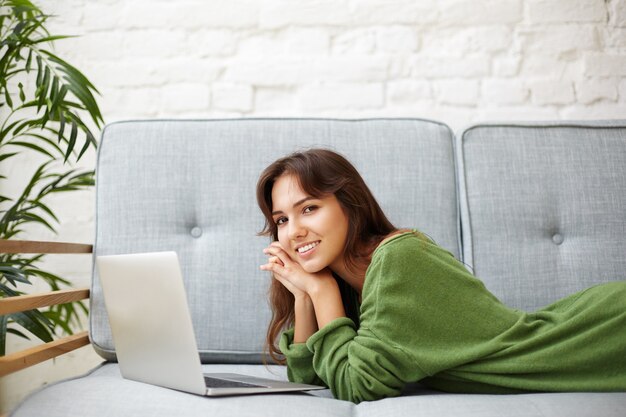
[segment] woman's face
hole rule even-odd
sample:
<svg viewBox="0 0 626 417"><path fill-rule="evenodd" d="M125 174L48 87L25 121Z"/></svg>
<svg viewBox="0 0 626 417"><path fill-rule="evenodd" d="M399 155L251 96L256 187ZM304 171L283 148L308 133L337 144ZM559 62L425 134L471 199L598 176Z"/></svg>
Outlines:
<svg viewBox="0 0 626 417"><path fill-rule="evenodd" d="M276 179L272 191L273 219L277 227L279 243L294 261L298 262L306 272L313 273L318 272L326 267L336 270L344 264L342 255L348 232L348 220L336 197L332 194L319 198L314 198L303 191L296 176L289 174L284 174Z"/></svg>

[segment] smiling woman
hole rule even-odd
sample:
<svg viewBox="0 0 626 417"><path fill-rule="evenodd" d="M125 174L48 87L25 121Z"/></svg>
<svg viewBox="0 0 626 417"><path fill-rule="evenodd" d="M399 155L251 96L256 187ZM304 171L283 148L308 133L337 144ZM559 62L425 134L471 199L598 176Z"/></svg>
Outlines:
<svg viewBox="0 0 626 417"><path fill-rule="evenodd" d="M257 185L257 200L266 220L263 232L273 239L264 251L269 260L260 267L273 275L269 296L274 315L268 329L266 343L271 356L279 363L286 363L290 381L328 386L337 398L357 402L399 395L407 383L419 381L443 391L482 393L510 393L536 391L626 391L626 280L599 285L567 297L533 313L527 313L505 306L450 253L418 230L398 230L387 219L360 175L344 157L329 150L313 149L279 159L263 172Z"/></svg>

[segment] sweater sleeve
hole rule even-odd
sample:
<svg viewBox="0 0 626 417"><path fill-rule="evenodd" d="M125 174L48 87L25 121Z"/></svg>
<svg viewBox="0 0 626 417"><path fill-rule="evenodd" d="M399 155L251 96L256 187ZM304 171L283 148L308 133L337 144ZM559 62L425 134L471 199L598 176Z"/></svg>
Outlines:
<svg viewBox="0 0 626 417"><path fill-rule="evenodd" d="M289 381L299 383L317 385L325 385L324 383L315 372L312 365L313 353L307 347L305 343L293 343L294 332L294 328L291 328L282 334L279 343L279 347L286 359L287 363L287 373Z"/></svg>
<svg viewBox="0 0 626 417"><path fill-rule="evenodd" d="M352 321L345 317L336 319L311 336L306 344L313 355L313 368L337 398L357 403L398 395L406 383L417 381L459 364L484 355L490 349L483 342L491 339L511 325L512 316L449 252L412 235L404 235L391 240L376 250L365 278L358 331Z"/></svg>
<svg viewBox="0 0 626 417"><path fill-rule="evenodd" d="M413 360L401 349L391 343L381 340L363 325L357 330L353 321L345 317L335 319L308 339L306 345L313 354L313 366L318 374L327 384L336 398L356 403L399 395L406 383L412 379L420 379L420 376L416 376L415 371L420 372L416 367Z"/></svg>

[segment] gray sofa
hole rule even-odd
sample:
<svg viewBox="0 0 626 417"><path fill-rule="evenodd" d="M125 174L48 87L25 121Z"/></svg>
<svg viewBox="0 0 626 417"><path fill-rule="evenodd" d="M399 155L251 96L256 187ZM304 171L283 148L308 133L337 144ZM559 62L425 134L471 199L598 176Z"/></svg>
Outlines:
<svg viewBox="0 0 626 417"><path fill-rule="evenodd" d="M362 174L394 224L421 229L465 263L503 302L518 309L533 310L571 293L600 282L626 279L626 121L483 124L471 126L456 136L444 123L419 119L332 120L328 119L234 119L226 120L166 120L121 122L108 125L103 132L97 167L97 206L95 254L174 250L179 254L202 362L207 372L236 372L286 380L285 367L262 365L262 345L269 316L266 294L269 276L258 269L267 238L255 236L264 223L255 201L255 184L260 171L275 159L294 150L314 146L330 147L346 155ZM94 272L91 297L90 336L94 348L107 361L86 375L51 385L29 396L11 416L229 416L411 415L428 416L626 416L626 393L536 393L512 395L460 395L427 390L418 383L408 385L402 396L357 405L333 399L330 391L209 399L120 378L98 278Z"/></svg>

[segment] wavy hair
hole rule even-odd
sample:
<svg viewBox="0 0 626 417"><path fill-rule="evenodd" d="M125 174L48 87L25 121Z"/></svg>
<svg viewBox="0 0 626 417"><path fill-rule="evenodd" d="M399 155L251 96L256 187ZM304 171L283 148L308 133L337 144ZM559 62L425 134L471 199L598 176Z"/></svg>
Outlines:
<svg viewBox="0 0 626 417"><path fill-rule="evenodd" d="M256 191L257 202L265 218L265 225L259 235L270 236L273 241L278 240L278 232L272 216L272 202L271 195L274 183L282 174L295 175L303 191L312 197L317 198L334 194L348 219L348 231L343 253L347 268L354 271L365 270L370 263L372 250L388 235L397 230L387 218L361 176L351 163L342 155L327 149L311 149L293 153L274 162L262 172L258 181ZM295 323L294 297L278 280L272 280L268 293L272 316L266 336L265 350L276 363L285 364L285 359L280 356L281 352L276 343L281 332ZM348 315L358 315L358 306L345 305ZM346 296L345 291L346 285L341 285L343 302L348 304L355 298Z"/></svg>

